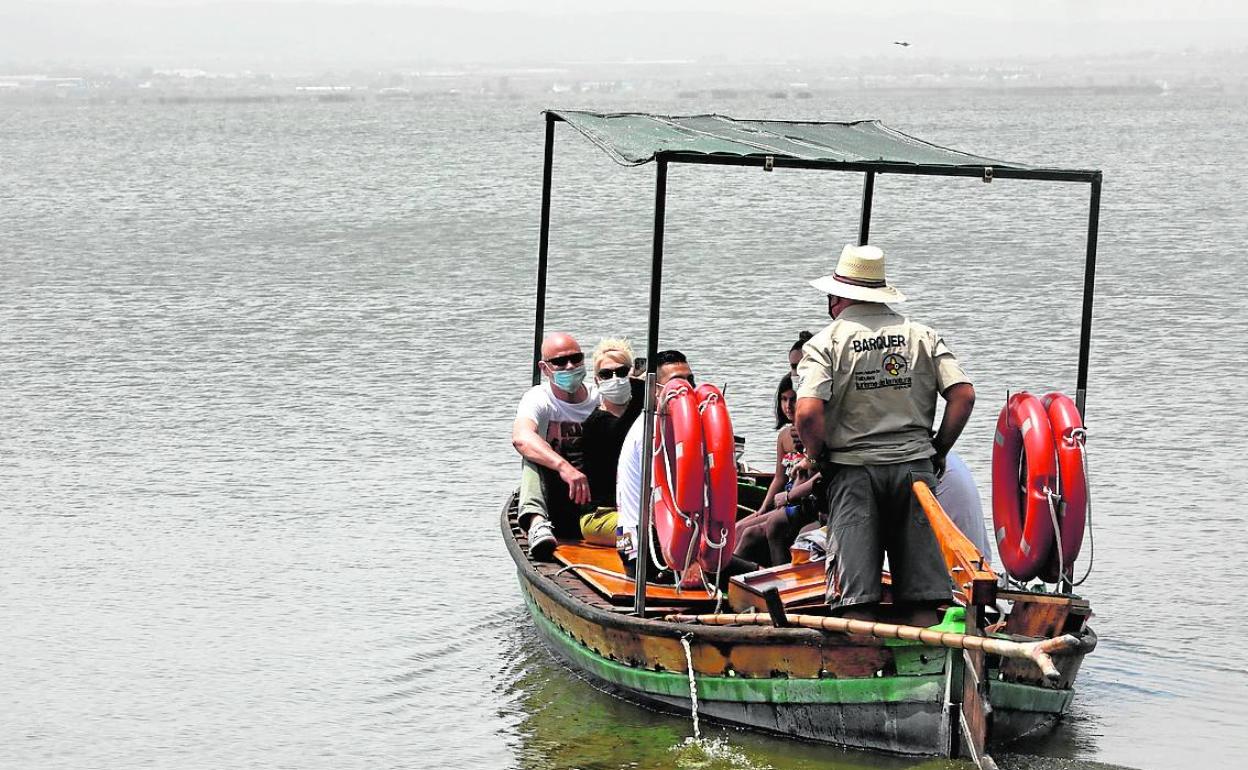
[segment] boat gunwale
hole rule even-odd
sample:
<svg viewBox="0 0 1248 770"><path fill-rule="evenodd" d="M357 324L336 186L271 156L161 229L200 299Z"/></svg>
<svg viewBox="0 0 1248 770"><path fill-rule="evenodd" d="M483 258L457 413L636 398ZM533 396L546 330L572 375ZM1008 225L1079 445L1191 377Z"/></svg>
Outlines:
<svg viewBox="0 0 1248 770"><path fill-rule="evenodd" d="M689 636L699 641L718 644L752 643L805 644L824 647L833 646L867 647L886 646L885 640L853 635L838 635L807 628L780 628L765 625L749 626L716 626L663 620L604 610L574 596L550 576L542 574L522 549L513 532L510 513L519 495L514 490L505 500L500 514L500 526L507 549L524 580L568 611L599 626L641 634L671 638ZM1098 637L1091 628L1085 628L1080 635L1080 645L1062 657L1083 657L1097 647Z"/></svg>

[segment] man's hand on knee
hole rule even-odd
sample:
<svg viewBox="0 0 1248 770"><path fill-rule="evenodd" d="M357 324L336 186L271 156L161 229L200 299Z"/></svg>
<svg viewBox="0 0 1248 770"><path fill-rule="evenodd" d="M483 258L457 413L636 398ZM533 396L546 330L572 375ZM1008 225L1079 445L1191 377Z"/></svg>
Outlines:
<svg viewBox="0 0 1248 770"><path fill-rule="evenodd" d="M590 498L590 490L587 476L570 463L564 462L559 471L560 477L568 486L570 500L579 505L589 504Z"/></svg>

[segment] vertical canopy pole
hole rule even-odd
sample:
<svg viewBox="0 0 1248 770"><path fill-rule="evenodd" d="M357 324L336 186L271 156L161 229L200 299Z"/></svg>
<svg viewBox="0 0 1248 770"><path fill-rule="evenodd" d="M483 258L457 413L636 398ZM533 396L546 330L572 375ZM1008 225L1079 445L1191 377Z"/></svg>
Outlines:
<svg viewBox="0 0 1248 770"><path fill-rule="evenodd" d="M635 579L634 614L640 617L644 616L650 544L651 510L653 494L652 483L652 454L654 443L656 401L657 355L660 307L667 171L667 160L659 155L656 160L657 166L650 297L645 404L643 415L643 456Z"/></svg>
<svg viewBox="0 0 1248 770"><path fill-rule="evenodd" d="M540 372L538 364L541 358L541 346L544 330L545 297L546 293L549 235L554 134L555 122L553 115L546 113L546 120L541 210L539 236L539 259L536 296L536 311L532 371L532 385L540 385Z"/></svg>
<svg viewBox="0 0 1248 770"><path fill-rule="evenodd" d="M865 175L861 209L858 245L864 245L868 244L875 178L875 171L868 171Z"/></svg>
<svg viewBox="0 0 1248 770"><path fill-rule="evenodd" d="M1085 415L1086 393L1088 373L1094 290L1100 203L1102 179L1100 172L1097 172L1091 183L1090 203L1088 219L1082 314L1076 396L1076 405L1081 415Z"/></svg>

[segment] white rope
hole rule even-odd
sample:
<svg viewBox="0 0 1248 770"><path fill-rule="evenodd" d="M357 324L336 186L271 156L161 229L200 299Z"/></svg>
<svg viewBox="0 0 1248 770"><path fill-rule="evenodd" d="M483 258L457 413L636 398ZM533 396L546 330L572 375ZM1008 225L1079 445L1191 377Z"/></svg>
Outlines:
<svg viewBox="0 0 1248 770"><path fill-rule="evenodd" d="M666 563L665 560L661 560L656 552L657 530L655 526L653 511L654 495L652 491L651 498L651 514L650 519L651 537L647 537L647 542L651 563L655 565L662 565ZM652 449L651 462L662 452L662 444ZM661 437L661 425L659 429ZM638 558L642 558L641 554Z"/></svg>
<svg viewBox="0 0 1248 770"><path fill-rule="evenodd" d="M723 593L719 588L723 564L722 561L723 555L726 549L724 547L728 540L728 532L727 528L721 528L721 543L717 546L712 544L711 547L717 549L717 560L716 581L715 589L716 591L716 597L715 613L718 614L722 605ZM708 544L710 543L708 537Z"/></svg>
<svg viewBox="0 0 1248 770"><path fill-rule="evenodd" d="M716 583L712 584L707 578L704 570L699 576L704 589L708 594L716 596L716 614L722 606L724 594L720 589L718 583L723 566L722 560L729 531L725 528L721 528L721 541L717 546L707 537L706 542L712 548L717 550L717 567L715 572Z"/></svg>
<svg viewBox="0 0 1248 770"><path fill-rule="evenodd" d="M1087 436L1085 428L1077 428L1072 431L1071 439L1079 444L1085 484L1086 504L1086 530L1089 543L1089 551L1088 566L1083 577L1079 581L1072 583L1072 587L1076 587L1084 583L1092 572L1094 561L1094 541L1092 525L1092 511L1090 475L1086 440Z"/></svg>
<svg viewBox="0 0 1248 770"><path fill-rule="evenodd" d="M582 569L599 573L625 580L629 579L626 574L615 572L595 565L582 563L572 563L558 570L554 575L556 577L571 569Z"/></svg>
<svg viewBox="0 0 1248 770"><path fill-rule="evenodd" d="M1059 567L1058 583L1065 578L1065 570L1063 549L1061 528L1057 513L1058 501L1061 497L1046 486L1043 490L1047 500L1051 518L1053 525L1056 544L1056 551Z"/></svg>
<svg viewBox="0 0 1248 770"><path fill-rule="evenodd" d="M657 537L653 536L658 534L656 529L648 540L648 546L650 554L651 563L657 566L666 564L665 560L661 560L658 553L655 550L655 546Z"/></svg>
<svg viewBox="0 0 1248 770"><path fill-rule="evenodd" d="M694 559L695 549L698 542L699 522L695 521L692 524L693 532L688 545L685 555L684 563L682 572L687 572Z"/></svg>
<svg viewBox="0 0 1248 770"><path fill-rule="evenodd" d="M671 498L675 512L688 522L688 518L676 505L675 497L670 488L670 480L672 469L666 461L665 446L665 434L660 418L666 405L666 401L660 407L659 414L656 414L656 434L658 438L658 444L652 448L651 462L662 455L662 461L667 468L668 481L665 487L661 486L659 490L665 489ZM653 564L658 565L666 565L666 560L661 558L655 549L657 537L650 537L648 540L649 554ZM654 523L653 498L652 493L651 522L653 527ZM677 572L677 586L679 587L681 575ZM656 528L652 534L658 534ZM670 395L666 400L670 400Z"/></svg>

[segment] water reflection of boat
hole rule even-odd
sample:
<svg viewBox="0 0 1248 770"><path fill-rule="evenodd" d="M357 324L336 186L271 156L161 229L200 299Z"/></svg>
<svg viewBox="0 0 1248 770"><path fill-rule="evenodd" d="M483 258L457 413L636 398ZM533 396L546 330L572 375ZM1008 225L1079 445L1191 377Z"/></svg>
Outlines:
<svg viewBox="0 0 1248 770"><path fill-rule="evenodd" d="M1082 658L1096 647L1089 603L1071 592L1072 563L1064 564L1052 590L1004 590L972 544L957 532L933 497L915 488L939 538L958 598L941 624L926 629L829 617L823 601L823 565L816 563L790 564L733 578L726 594L645 583L644 558L639 562L642 589L621 574L614 549L561 542L553 564L529 560L525 533L517 526L515 495L505 504L500 518L505 543L516 564L523 596L540 636L560 660L604 689L656 708L687 713L693 705L690 673L696 681L697 713L717 721L815 741L901 753L971 757L982 767L994 766L986 751L1053 724L1070 707ZM1101 175L1099 171L1031 167L940 148L868 120L850 123L739 121L712 115L683 117L560 111L547 114L534 367L534 382L543 328L554 129L565 121L622 164L657 163L648 363L656 360L667 172L673 162L850 171L865 174L859 243L868 241L874 181L877 174L934 175L993 179L1027 179L1087 183L1091 188L1084 298L1077 385L1078 411L1084 410ZM757 488L743 477L739 504L756 504ZM647 432L655 429L652 393L643 416ZM642 553L649 533L643 509Z"/></svg>

